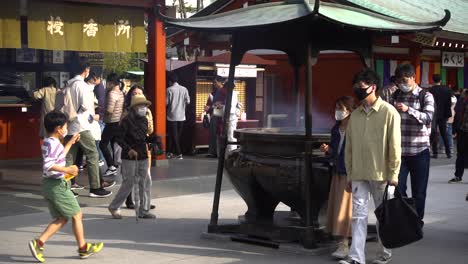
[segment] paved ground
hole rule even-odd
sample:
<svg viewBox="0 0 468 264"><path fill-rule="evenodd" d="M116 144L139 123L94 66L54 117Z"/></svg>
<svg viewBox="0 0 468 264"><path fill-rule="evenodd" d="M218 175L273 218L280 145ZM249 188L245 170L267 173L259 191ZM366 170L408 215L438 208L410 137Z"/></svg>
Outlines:
<svg viewBox="0 0 468 264"><path fill-rule="evenodd" d="M326 255L312 256L288 253L272 249L232 242L213 241L199 238L206 229L211 211L216 160L187 159L170 161L169 169L154 168L153 188L156 198L152 202L158 206L155 212L158 216L158 220L147 220L136 223L133 211L127 210L123 211L124 219L120 220L111 219L106 209L108 199L92 199L80 196L79 201L84 207L86 237L91 241L100 240L105 242L105 248L100 254L88 259L86 263L231 263L337 263ZM468 203L464 199L468 189L468 184L447 185L447 180L453 173L453 165L442 165L451 162L446 159L439 159L432 164L428 195L425 231L425 238L421 241L395 251L393 263L425 263L436 264L468 263ZM0 181L1 200L0 207L0 263L28 263L33 262L26 244L28 240L39 234L50 220L48 213L44 210L38 191L40 186L28 175L38 175L37 167L29 169L26 163L5 165L1 164L2 181ZM47 263L83 263L77 257L71 228L69 224L65 229L51 239L46 246ZM222 223L235 223L238 215L245 212L245 205L236 193L230 189L230 184L226 183L221 197L220 218ZM371 260L375 250L375 243L367 243L368 260ZM10 179L13 175L18 175L15 181ZM283 205L279 210L288 210ZM376 221L372 216L370 222Z"/></svg>

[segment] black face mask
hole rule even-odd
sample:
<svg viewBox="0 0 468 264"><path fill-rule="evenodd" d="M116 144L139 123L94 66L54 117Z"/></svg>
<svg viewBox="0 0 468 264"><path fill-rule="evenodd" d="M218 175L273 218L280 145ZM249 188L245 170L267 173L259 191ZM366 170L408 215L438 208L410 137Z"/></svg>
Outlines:
<svg viewBox="0 0 468 264"><path fill-rule="evenodd" d="M366 88L368 89L357 88L353 88L353 90L355 94L359 101L361 101L368 97L372 92L368 93L367 94L367 90L371 87Z"/></svg>

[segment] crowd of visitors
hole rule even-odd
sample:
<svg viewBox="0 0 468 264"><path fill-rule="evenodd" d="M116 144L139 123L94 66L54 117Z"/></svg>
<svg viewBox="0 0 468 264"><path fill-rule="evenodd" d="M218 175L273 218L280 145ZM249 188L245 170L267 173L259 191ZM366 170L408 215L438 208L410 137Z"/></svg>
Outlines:
<svg viewBox="0 0 468 264"><path fill-rule="evenodd" d="M415 209L420 219L424 219L426 192L428 184L431 153L433 158L438 158L439 142L443 141L446 157L451 159L454 149L453 138L456 138L456 158L455 175L448 183L458 183L462 181L468 148L468 91L463 91L458 95L440 83L440 75L433 76L435 85L428 89L420 87L416 82L414 67L409 64L402 64L397 67L389 85L379 89L379 77L374 70L364 69L355 75L352 84L354 96L342 96L336 100L334 114L336 123L331 130L331 143L321 145L321 150L331 157L334 168L328 202L327 231L338 240L338 249L331 254L342 264L364 264L366 259L365 255L370 195L376 207L382 203L384 192L388 188L388 195L392 197L396 187L404 196L408 196L407 189L408 176L411 181L411 196L415 201ZM112 192L107 190L116 183L112 180L103 180L121 171L123 182L108 208L112 218L122 219L120 209L125 202L127 208L135 209L137 218L150 219L157 217L149 211L156 207L151 204L151 152L148 144L154 131L152 114L142 86L135 85L125 94L118 76L112 73L108 75L105 82L90 70L89 64L83 60L78 73L62 88L58 88L54 78L45 78L43 87L33 94L34 98L42 101L40 136L44 139L42 149L44 162L43 171L43 190L53 221L39 237L28 242L31 252L38 261L44 262L43 250L45 242L72 218L80 257L85 258L102 250L103 243L86 243L83 234L82 214L72 189L85 188L74 181L85 159L89 185L89 196L94 198L111 196ZM242 106L238 101L238 94L234 91L229 115L225 115L226 91L224 78L216 76L213 81L213 89L208 98L205 109L209 134L209 157L221 156L219 145L221 133L225 129L229 141L235 141L233 135ZM167 158L183 159L180 143L184 125L186 108L191 103L188 89L178 83L178 77L173 73L169 73L166 103L168 130L168 145ZM393 251L384 247L378 234L379 250L373 264L384 264L391 261ZM107 164L107 169L103 174L99 168ZM223 120L225 116L229 117L226 128ZM354 98L358 99L360 105L356 106Z"/></svg>

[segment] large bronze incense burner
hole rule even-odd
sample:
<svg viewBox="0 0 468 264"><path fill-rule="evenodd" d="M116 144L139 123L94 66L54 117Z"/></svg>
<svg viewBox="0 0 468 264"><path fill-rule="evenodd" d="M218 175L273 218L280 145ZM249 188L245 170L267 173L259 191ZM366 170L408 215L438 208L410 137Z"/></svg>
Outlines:
<svg viewBox="0 0 468 264"><path fill-rule="evenodd" d="M287 205L304 219L306 215L305 179L304 168L305 162L304 143L305 131L295 128L259 128L257 129L241 129L236 131L235 135L239 142L240 148L229 153L225 161L225 168L228 176L235 189L247 204L248 210L245 214L244 221L250 223L273 223L274 211L280 201ZM313 184L311 191L313 193L312 201L309 205L313 218L314 226L318 226L318 214L328 197L331 169L328 159L320 155L312 155L312 169L314 171L312 180ZM329 142L329 134L312 133L313 148L317 149L323 142Z"/></svg>

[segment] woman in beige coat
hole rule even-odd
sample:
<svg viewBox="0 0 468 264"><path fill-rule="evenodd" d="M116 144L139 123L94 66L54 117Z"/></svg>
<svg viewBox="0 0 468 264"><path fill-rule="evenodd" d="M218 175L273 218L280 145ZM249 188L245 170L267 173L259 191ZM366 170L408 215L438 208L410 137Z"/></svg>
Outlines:
<svg viewBox="0 0 468 264"><path fill-rule="evenodd" d="M40 127L39 135L42 139L47 135L45 130L44 123L44 116L55 108L55 101L57 89L56 86L56 82L54 78L50 77L46 77L43 81L43 87L33 92L32 97L36 100L42 100L41 114Z"/></svg>

